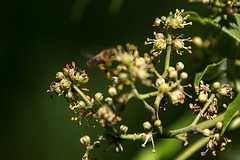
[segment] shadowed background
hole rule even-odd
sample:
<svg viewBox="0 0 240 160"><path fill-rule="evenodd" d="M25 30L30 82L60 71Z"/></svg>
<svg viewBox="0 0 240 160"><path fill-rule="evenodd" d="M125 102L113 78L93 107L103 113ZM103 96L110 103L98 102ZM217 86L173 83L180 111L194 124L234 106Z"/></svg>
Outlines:
<svg viewBox="0 0 240 160"><path fill-rule="evenodd" d="M70 119L74 114L68 107L67 102L62 98L54 97L52 100L46 91L49 87L50 83L55 80L55 73L62 70L65 65L75 61L79 68L85 69L85 63L88 59L86 54L90 53L94 55L104 48L115 46L119 44L132 43L138 46L140 53L148 52L151 47L142 45L147 37L153 37L152 33L153 29L152 25L155 17L164 15L167 16L169 11L173 11L177 8L184 8L191 11L193 6L184 1L173 0L169 1L154 0L148 1L126 0L64 0L18 1L6 0L0 2L0 34L1 84L2 88L1 121L3 128L1 132L1 156L4 159L33 160L52 159L62 160L69 159L80 159L84 153L84 149L79 142L79 138L88 133L94 140L98 134L95 133L103 129L99 126L95 129L91 126L93 122L89 122L90 127L84 127L88 124L84 121L82 126L78 126L76 122L72 122ZM141 123L151 118L137 101L131 101L123 114L122 112L123 119L122 123L128 125L130 133L139 132L142 130ZM103 147L93 152L93 155L101 159L132 159L142 149L141 142L127 141L123 142L124 152L120 154L115 153L113 148L106 152L102 152L109 147L103 145ZM86 70L90 78L89 82L87 86L90 90L90 96L99 91L104 92L107 96L107 84L111 83L104 80L104 74L96 69L91 70ZM181 116L181 112L185 110L187 106L179 106L177 107L170 107L162 116L166 124ZM184 56L173 59L173 63L186 58L185 54ZM157 146L157 151L163 149ZM189 118L186 124L192 120ZM192 116L191 110L188 115ZM191 66L189 70L194 70ZM151 148L147 150L151 153ZM171 154L171 148L168 152ZM237 141L232 144L236 145Z"/></svg>

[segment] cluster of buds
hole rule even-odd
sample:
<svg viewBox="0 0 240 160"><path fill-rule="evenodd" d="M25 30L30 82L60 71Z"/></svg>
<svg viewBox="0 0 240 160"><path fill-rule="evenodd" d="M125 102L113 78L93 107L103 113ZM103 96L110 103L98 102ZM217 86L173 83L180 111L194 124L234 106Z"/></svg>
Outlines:
<svg viewBox="0 0 240 160"><path fill-rule="evenodd" d="M201 155L204 156L205 156L208 151L210 150L215 157L216 155L216 151L218 150L222 151L225 150L225 145L226 147L227 143L229 143L232 141L226 137L225 136L220 134L221 132L221 131L223 124L222 122L218 122L213 130L211 132L209 129L205 129L203 132L204 136L210 137L210 138L206 146L207 148L208 149L204 152L201 152Z"/></svg>
<svg viewBox="0 0 240 160"><path fill-rule="evenodd" d="M112 88L113 87L114 87L119 90L122 90L125 85L130 85L130 81L135 81L136 78L138 78L145 82L146 81L148 81L148 79L151 75L152 74L148 72L153 72L156 70L151 62L151 57L146 54L142 57L139 56L139 53L136 46L128 43L126 46L127 50L124 50L122 46L118 45L116 48L117 52L115 56L115 60L118 64L117 67L112 70L113 76L109 76L113 81L113 86L111 87L109 89L109 93L112 97L116 95L116 90Z"/></svg>
<svg viewBox="0 0 240 160"><path fill-rule="evenodd" d="M96 112L102 105L101 101L103 100L103 94L99 92L98 93L97 92L93 98L91 98L88 96L87 96L89 99L91 103L91 106L85 105L87 104L83 101L79 101L73 102L73 103L69 105L69 108L74 111L77 116L76 117L72 117L71 120L76 121L78 120L78 124L81 125L81 121L83 117L86 120L91 119L96 117L93 117L94 113L96 113ZM98 119L97 120L98 122Z"/></svg>
<svg viewBox="0 0 240 160"><path fill-rule="evenodd" d="M86 75L85 70L82 70L78 68L75 66L75 62L72 62L72 65L67 65L65 66L67 67L63 68L63 72L57 72L56 77L58 80L54 82L51 83L50 88L47 92L55 92L58 96L65 95L65 98L70 100L75 101L78 99L78 95L77 93L72 87L73 84L77 86L81 90L83 90L88 91L88 89L83 85L87 83L89 79L87 73Z"/></svg>
<svg viewBox="0 0 240 160"><path fill-rule="evenodd" d="M239 8L240 4L239 0L189 0L189 2L200 2L206 5L207 7L205 8L211 9L214 15L213 16L225 14L232 14L237 13L239 12Z"/></svg>
<svg viewBox="0 0 240 160"><path fill-rule="evenodd" d="M106 104L104 105L102 105L96 112L93 116L93 117L98 119L98 122L102 125L100 126L105 127L107 122L108 125L113 125L117 123L115 122L121 121L121 117L117 115L117 114L114 108Z"/></svg>
<svg viewBox="0 0 240 160"><path fill-rule="evenodd" d="M168 70L168 76L171 81L170 81L167 83L166 83L164 78L160 77L156 80L156 86L159 87L160 91L164 94L169 96L172 102L172 104L176 105L179 103L183 104L186 96L185 95L192 97L184 92L184 88L180 83L181 81L186 79L188 78L188 74L185 72L181 72L179 77L178 75L179 71L183 70L184 69L184 65L181 61L176 64L176 68L172 67L169 67ZM191 86L190 84L189 86Z"/></svg>
<svg viewBox="0 0 240 160"><path fill-rule="evenodd" d="M96 140L98 141L96 141L91 145L90 141L91 143L91 141L89 136L87 135L84 136L80 138L80 143L85 147L86 151L83 157L82 156L82 160L86 160L90 159L89 151L95 148L99 148L100 146L100 141Z"/></svg>
<svg viewBox="0 0 240 160"><path fill-rule="evenodd" d="M192 109L194 109L194 115L198 114L205 105L208 104L208 106L207 108L201 116L204 117L206 117L208 119L214 119L217 115L218 108L220 101L217 95L219 95L232 98L233 96L232 88L230 88L229 84L223 84L220 88L220 83L218 82L214 82L213 85L213 90L210 90L210 85L208 84L204 84L204 83L201 79L199 87L196 87L197 95L198 93L198 97L195 101L197 102L194 104L190 103L189 106ZM209 93L212 93L216 95L216 96L212 98L210 103L208 103L209 99ZM228 106L225 104L223 104L223 107L225 108Z"/></svg>
<svg viewBox="0 0 240 160"><path fill-rule="evenodd" d="M153 26L158 28L161 31L165 30L169 28L175 29L179 28L183 28L187 25L192 25L192 22L188 22L187 24L186 20L188 19L189 15L188 15L184 17L181 16L181 15L184 11L184 9L181 9L181 11L177 9L176 10L175 14L174 14L171 12L170 12L168 17L162 16L160 20L158 17L157 17L154 22L154 25Z"/></svg>
<svg viewBox="0 0 240 160"><path fill-rule="evenodd" d="M175 40L169 40L168 38L168 34L172 32L169 31L172 29L184 28L184 26L188 25L192 25L192 22L187 23L186 21L189 16L190 15L183 17L180 15L184 12L183 8L180 12L177 8L175 14L171 13L173 12L170 12L168 17L166 17L162 16L160 20L158 17L156 18L153 26L157 27L158 33L154 31L153 33L155 37L154 39L147 38L147 41L145 41L145 45L153 44L153 46L150 52L151 53L152 53L154 57L156 57L162 53L162 51L166 49L167 45L172 45L175 50L176 50L177 54L182 55L183 51L181 50L184 49L191 53L191 46L186 47L184 43L186 41L192 42L191 38L185 39L179 39L183 37L183 35L178 36L173 39Z"/></svg>

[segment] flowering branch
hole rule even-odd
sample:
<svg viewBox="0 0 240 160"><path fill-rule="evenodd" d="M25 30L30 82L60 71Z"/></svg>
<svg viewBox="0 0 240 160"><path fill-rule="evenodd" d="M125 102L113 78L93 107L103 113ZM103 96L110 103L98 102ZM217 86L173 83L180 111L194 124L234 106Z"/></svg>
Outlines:
<svg viewBox="0 0 240 160"><path fill-rule="evenodd" d="M108 96L104 98L102 93L98 92L92 97L85 94L88 90L85 86L89 79L85 71L77 68L74 61L71 65L66 65L62 72L58 72L56 75L57 80L51 84L48 92L55 92L59 97L64 96L70 104L69 108L75 112L76 116L71 118L73 121L77 121L80 126L83 120L95 120L102 127L106 130L99 136L97 140L91 143L90 137L86 135L80 138L80 142L85 148L86 152L82 159L88 159L90 150L100 147L100 143L107 140L109 145L114 146L116 152L123 152L122 140L141 140L144 142L141 147L145 147L148 142L152 142L152 152L156 152L154 139L163 138L175 138L183 141L186 145L191 133L195 134L199 133L207 137L197 143L186 152L178 157L180 159L188 156L194 152L199 146L207 143L207 150L201 154L205 155L210 149L215 156L217 150L224 150L226 144L230 142L228 138L220 134L224 114L217 116L221 97L228 97L231 99L233 96L232 88L226 83L221 86L219 82L213 83L213 88L201 81L196 89L198 97L194 103L189 104L190 109L194 110L195 118L189 126L174 130L168 130L162 126L162 120L159 116L159 112L164 112L168 103L175 105L184 104L186 96L193 98L183 90L187 86L182 84L188 78L188 74L183 72L184 66L183 62L179 62L174 66L170 64L171 56L182 55L184 51L192 54L191 46L186 46L185 42L192 42L191 38L183 39L184 35L174 35L172 31L192 24L192 22L187 22L189 15L182 17L183 9L181 11L177 9L175 13L170 12L168 17L163 16L155 19L154 26L156 30L153 34L156 37L152 39L147 38L146 45L152 45L150 52L141 56L136 46L127 42L126 49L119 45L114 48L105 49L86 63L87 68L98 67L106 73L106 79L112 81L112 84L108 86ZM128 127L122 124L118 129L114 125L121 122L122 118L120 114L125 108L129 100L134 98L139 100L146 110L150 111L151 117L151 121L145 121L143 124L143 130L141 133L127 134ZM166 51L165 63L162 75L154 68L159 64L160 55ZM136 80L140 80L142 84L154 90L150 92L140 94L136 86ZM153 97L155 99L152 105L146 100ZM207 120L198 124L200 118L206 118ZM226 103L222 107L227 108ZM116 68L112 63L116 63ZM210 130L212 126L216 127Z"/></svg>

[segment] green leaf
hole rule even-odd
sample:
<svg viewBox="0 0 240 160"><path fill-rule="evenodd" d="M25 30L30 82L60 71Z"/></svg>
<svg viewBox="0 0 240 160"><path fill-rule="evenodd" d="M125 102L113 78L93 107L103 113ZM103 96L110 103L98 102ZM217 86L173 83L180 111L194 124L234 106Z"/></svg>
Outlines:
<svg viewBox="0 0 240 160"><path fill-rule="evenodd" d="M223 126L221 133L221 135L223 134L231 121L240 109L240 94L238 94L236 98L229 104L227 109L224 115Z"/></svg>
<svg viewBox="0 0 240 160"><path fill-rule="evenodd" d="M240 42L240 16L239 14L235 14L237 15L233 15L235 16L233 17L235 21L233 21L229 23L229 27L223 26L222 30L233 38Z"/></svg>
<svg viewBox="0 0 240 160"><path fill-rule="evenodd" d="M202 23L205 24L209 24L215 27L220 29L227 34L236 40L240 42L240 15L238 14L233 14L235 15L230 15L223 17L221 17L219 16L214 19L206 18L202 19Z"/></svg>
<svg viewBox="0 0 240 160"><path fill-rule="evenodd" d="M233 38L238 41L240 41L240 16L239 14L235 14L233 15L229 15L224 17L220 17L220 16L217 17L213 20L209 20L208 18L208 21L205 21L206 23L211 24L211 25L222 29L223 33L224 32Z"/></svg>
<svg viewBox="0 0 240 160"><path fill-rule="evenodd" d="M183 13L182 12L181 16L184 17L188 15L190 16L188 19L188 20L193 21L197 21L201 23L204 23L201 18L198 14L199 13L197 13L193 11L188 11Z"/></svg>
<svg viewBox="0 0 240 160"><path fill-rule="evenodd" d="M218 64L214 63L209 65L205 68L203 72L201 72L197 73L195 77L194 82L195 91L197 91L196 88L196 86L199 86L199 83L201 79L203 79L209 81L216 79L217 77L221 75L221 73L225 72L227 68L227 59L223 59L223 60L217 63ZM204 79L203 77L204 75Z"/></svg>
<svg viewBox="0 0 240 160"><path fill-rule="evenodd" d="M190 15L189 19L187 20L199 22L203 24L204 25L209 24L214 27L220 29L227 34L236 40L240 42L240 15L238 14L231 15L219 16L213 19L205 17L206 18L201 18L196 12L192 11L188 11L181 14L182 17L184 17L188 15Z"/></svg>

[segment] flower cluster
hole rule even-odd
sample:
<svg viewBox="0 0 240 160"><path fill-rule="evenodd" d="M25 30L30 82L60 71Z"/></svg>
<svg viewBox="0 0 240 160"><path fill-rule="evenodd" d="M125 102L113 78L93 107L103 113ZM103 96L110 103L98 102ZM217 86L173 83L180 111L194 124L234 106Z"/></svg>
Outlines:
<svg viewBox="0 0 240 160"><path fill-rule="evenodd" d="M208 6L205 8L211 9L213 12L213 16L225 14L232 14L237 13L239 12L239 8L240 4L239 0L189 0L189 2L200 2Z"/></svg>
<svg viewBox="0 0 240 160"><path fill-rule="evenodd" d="M150 52L151 53L152 53L154 57L156 57L162 53L162 51L166 49L167 47L167 45L172 45L175 50L176 50L177 54L183 55L182 54L182 49L184 49L191 53L191 46L186 47L184 43L186 41L192 42L191 38L185 39L179 39L183 37L183 35L177 36L175 37L172 35L170 36L174 37L174 41L169 39L170 30L173 29L184 28L184 26L188 25L192 25L192 22L188 22L187 24L186 20L188 19L189 15L183 17L180 15L184 12L183 8L180 12L177 8L175 13L174 15L172 12L170 12L168 17L162 16L160 20L158 17L156 18L153 26L155 26L158 31L153 33L155 37L154 39L147 38L147 41L145 41L145 45L147 45L152 44L153 46Z"/></svg>
<svg viewBox="0 0 240 160"><path fill-rule="evenodd" d="M179 77L179 75L178 75L180 71L184 69L184 65L182 62L178 62L175 68L171 66L168 69L168 76L170 81L166 83L165 81L166 80L161 77L159 77L156 81L156 86L158 86L161 92L165 93L163 94L169 96L172 102L172 104L176 105L179 103L183 104L186 96L184 95L188 95L184 92L184 88L180 83L181 81L186 79L188 78L188 74L185 72L181 72ZM190 95L187 96L191 97ZM189 86L191 86L190 84Z"/></svg>
<svg viewBox="0 0 240 160"><path fill-rule="evenodd" d="M201 133L209 138L206 151L201 153L204 155L211 149L213 155L216 155L216 150L224 150L226 145L230 140L221 134L222 124L219 122L213 130L205 129L204 130L197 126L200 117L204 117L209 120L214 119L217 115L219 105L223 103L220 100L224 97L233 98L233 93L232 88L227 83L222 85L218 82L213 83L212 87L201 80L196 90L198 97L195 101L195 104L190 103L189 107L194 110L194 115L198 114L191 124L187 127L180 129L169 131L163 127L160 115L160 109L166 110L165 105L169 101L174 105L183 104L185 100L186 96L193 97L185 93L182 82L188 78L188 74L183 71L185 65L179 61L175 66L170 63L173 49L179 56L185 51L191 54L191 46L186 46L185 42L192 42L191 38L184 39L182 34L174 35L172 31L177 29L181 29L188 25L192 25L192 22L187 22L189 15L184 16L184 10L178 10L177 8L175 13L170 12L168 17L163 16L155 19L154 26L157 30L153 32L154 39L147 38L145 45L153 45L150 54L146 53L141 57L136 46L128 43L126 45L126 49L119 45L114 48L105 49L88 61L85 67L90 68L98 67L102 70L104 70L107 75L106 79L111 80L112 84L108 86L108 96L104 98L103 93L98 92L92 97L85 94L84 91L89 91L85 86L89 79L85 71L77 68L74 62L70 65L66 65L62 72L56 74L57 81L51 83L50 88L47 92L54 92L59 96L64 95L70 104L69 107L76 115L70 119L73 121L77 121L80 126L83 120L94 120L104 128L104 133L92 144L88 135L86 135L80 138L80 143L85 147L86 151L82 159L90 159L89 153L92 149L100 147L100 141L106 140L110 148L114 147L116 152L123 152L122 140L134 140L139 139L143 140L142 147L145 147L148 142L152 142L152 152L155 152L154 138L161 137L173 138L174 137L183 140L186 145L189 133ZM143 131L139 133L127 134L128 128L126 125L122 125L117 129L115 124L119 123L122 119L119 112L123 111L128 101L133 98L138 99L142 105L151 113L151 122L147 121L143 123ZM166 50L165 63L162 74L155 69L155 65L160 62L160 54ZM141 80L142 84L154 90L147 93L139 93L141 92L136 84L137 80ZM221 3L228 4L237 5L238 1L221 1ZM151 105L152 100L149 98L155 98L155 102ZM200 46L202 42L196 43L196 38L194 43ZM224 103L223 107L228 107Z"/></svg>
<svg viewBox="0 0 240 160"><path fill-rule="evenodd" d="M72 85L75 85L79 87L79 89L83 90L84 91L88 91L88 89L83 85L87 83L89 79L87 73L86 75L85 70L82 70L78 68L75 66L75 62L72 62L72 65L67 65L65 66L67 67L63 68L63 72L57 72L56 77L58 80L54 82L51 83L50 88L47 92L54 92L59 96L60 96L64 94L66 99L72 100L75 101L77 100L79 95L78 94L72 87Z"/></svg>
<svg viewBox="0 0 240 160"><path fill-rule="evenodd" d="M218 82L213 83L213 90L210 90L210 85L208 84L204 84L204 83L201 79L199 86L200 87L196 87L196 90L198 94L198 98L195 101L197 102L194 104L190 103L189 106L192 109L194 109L194 115L198 114L204 107L206 104L207 106L207 107L205 111L201 116L204 117L206 117L206 119L214 119L217 115L218 107L220 103L220 99L217 96L218 94L224 96L232 98L233 95L232 88L230 88L229 84L223 84L220 88L220 83ZM213 95L211 99L209 99L209 94ZM223 107L225 108L228 106L225 104L223 104Z"/></svg>
<svg viewBox="0 0 240 160"><path fill-rule="evenodd" d="M207 150L205 152L201 152L201 155L204 156L205 156L208 151L210 150L215 157L216 155L216 151L219 150L221 151L225 150L225 145L226 147L227 143L229 143L232 141L220 133L222 128L222 122L218 122L216 125L216 127L211 131L208 129L206 129L204 130L205 136L210 136L210 140L208 141L207 146L206 144ZM211 132L213 132L212 136L211 133Z"/></svg>
<svg viewBox="0 0 240 160"><path fill-rule="evenodd" d="M80 143L85 147L86 151L83 157L82 156L82 160L87 160L91 159L92 157L90 158L89 151L95 148L99 148L100 146L100 141L96 140L98 141L95 141L91 146L91 140L89 136L87 135L84 136L80 138Z"/></svg>
<svg viewBox="0 0 240 160"><path fill-rule="evenodd" d="M116 115L116 111L114 111L114 108L106 104L102 106L101 106L93 116L98 119L98 120L102 127L105 127L106 123L110 125L113 125L117 123L115 122L121 121L121 117Z"/></svg>
<svg viewBox="0 0 240 160"><path fill-rule="evenodd" d="M108 76L109 78L113 80L113 85L109 89L109 94L114 97L117 93L116 88L121 91L125 85L130 85L130 82L134 82L137 78L141 79L144 82L148 82L148 78L151 77L151 72L153 72L156 70L151 62L152 61L151 57L146 54L142 57L139 56L139 53L136 46L128 43L126 46L127 50L124 50L122 46L118 45L116 48L117 52L115 59L115 60L118 64L117 67L112 70L112 76Z"/></svg>
<svg viewBox="0 0 240 160"><path fill-rule="evenodd" d="M76 116L77 117L72 117L71 120L75 120L76 122L78 119L78 124L81 125L82 123L81 121L83 117L86 120L90 119L95 118L97 122L99 121L96 116L93 115L97 112L97 111L102 105L101 101L103 100L103 96L102 93L98 92L98 94L97 92L93 98L91 98L88 96L87 96L90 102L90 105L88 105L83 101L79 101L73 102L73 103L69 105L69 108L75 112ZM94 126L95 128L95 125Z"/></svg>
<svg viewBox="0 0 240 160"><path fill-rule="evenodd" d="M170 28L170 27L174 29L180 28L184 28L187 25L192 25L192 22L188 22L188 24L186 21L189 16L190 15L188 15L184 17L183 18L181 14L185 11L184 10L183 8L180 12L180 10L176 9L176 11L174 15L172 12L170 12L168 17L162 16L160 20L158 17L156 18L153 26L154 26L160 29L161 30Z"/></svg>

